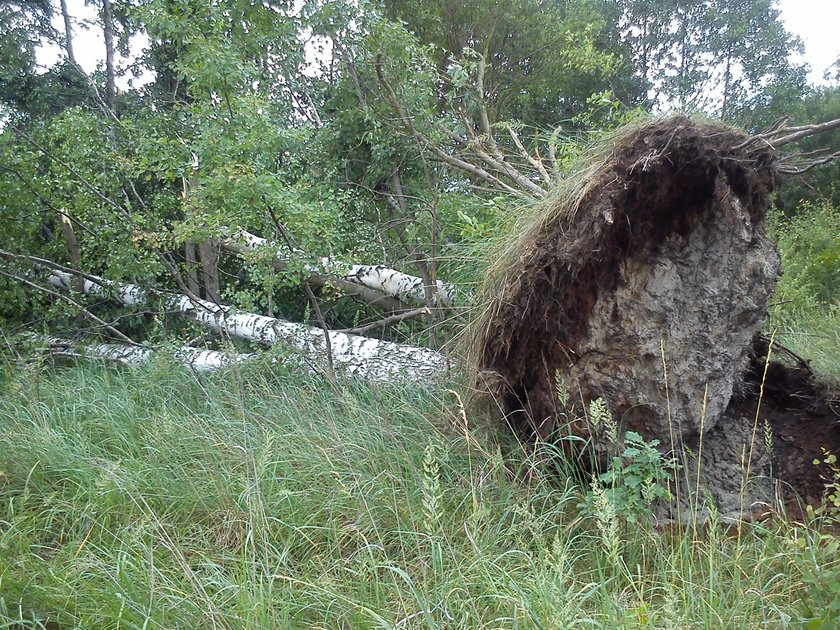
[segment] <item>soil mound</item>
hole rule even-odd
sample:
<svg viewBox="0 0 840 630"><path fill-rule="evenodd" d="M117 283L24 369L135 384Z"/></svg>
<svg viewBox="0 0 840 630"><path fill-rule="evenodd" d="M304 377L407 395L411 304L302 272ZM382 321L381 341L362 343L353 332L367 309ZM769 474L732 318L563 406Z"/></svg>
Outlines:
<svg viewBox="0 0 840 630"><path fill-rule="evenodd" d="M778 254L765 233L764 218L777 177L772 149L755 147L742 132L720 124L694 121L680 115L623 128L585 158L586 166L532 213L491 269L483 289L484 313L474 323L472 356L478 387L497 401L509 421L525 438L555 439L569 432L587 439L594 432L584 413L590 401L602 398L623 430L634 430L675 450L723 432L731 443L731 425L743 426L751 360L755 358L754 340L762 327L780 266Z"/></svg>

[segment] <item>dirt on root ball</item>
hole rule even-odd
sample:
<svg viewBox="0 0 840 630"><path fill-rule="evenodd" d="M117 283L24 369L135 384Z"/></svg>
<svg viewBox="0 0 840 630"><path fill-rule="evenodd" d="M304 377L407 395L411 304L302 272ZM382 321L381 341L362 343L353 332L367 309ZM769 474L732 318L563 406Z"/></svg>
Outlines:
<svg viewBox="0 0 840 630"><path fill-rule="evenodd" d="M485 314L475 324L477 342L472 349L474 365L490 396L499 401L524 433L547 439L556 428L556 420L565 410L558 408L556 389L558 379L581 405L601 397L628 428L659 436L676 421L683 437L698 433L701 407L715 423L725 409L745 363L751 339L761 326L778 271L778 256L765 235L763 220L775 179L771 155L740 149L747 136L720 124L696 123L682 115L621 130L585 159L588 165L533 211L488 274L484 289ZM666 392L664 371L670 372Z"/></svg>
<svg viewBox="0 0 840 630"><path fill-rule="evenodd" d="M750 360L750 368L744 377L748 394L733 399L729 408L734 412L756 416L761 426L766 420L770 430L772 463L771 476L782 481L781 488L788 506L801 502L815 504L822 498L826 482L831 480L831 471L822 463L826 453L840 454L840 390L837 383L819 379L806 364L790 365L777 361L766 362L768 343L763 339L758 339Z"/></svg>

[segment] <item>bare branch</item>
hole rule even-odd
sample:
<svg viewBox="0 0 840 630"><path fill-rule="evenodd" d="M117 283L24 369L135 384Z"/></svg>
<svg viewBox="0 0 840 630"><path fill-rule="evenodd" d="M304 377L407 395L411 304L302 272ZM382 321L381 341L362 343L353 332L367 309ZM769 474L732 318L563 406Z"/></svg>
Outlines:
<svg viewBox="0 0 840 630"><path fill-rule="evenodd" d="M840 118L818 124L810 125L798 128L794 131L778 138L771 140L771 145L775 148L791 143L809 136L826 132L840 127ZM790 131L788 128L783 128L773 134L783 133Z"/></svg>
<svg viewBox="0 0 840 630"><path fill-rule="evenodd" d="M492 135L492 131L486 106L484 90L484 79L486 68L486 60L484 56L480 54L478 63L477 74L476 89L478 97L477 99L479 110L480 125L483 133L486 134L490 141L493 142Z"/></svg>
<svg viewBox="0 0 840 630"><path fill-rule="evenodd" d="M552 179L547 171L538 155L537 158L533 157L525 148L519 136L512 125L507 125L508 131L521 156L527 160L539 173L547 185L552 183Z"/></svg>
<svg viewBox="0 0 840 630"><path fill-rule="evenodd" d="M427 315L431 312L427 306L400 314L392 315L372 323L360 327L337 330L337 332L341 332L349 334L361 334L377 328L384 327L408 319L418 317L423 315Z"/></svg>
<svg viewBox="0 0 840 630"><path fill-rule="evenodd" d="M333 44L340 53L348 70L358 99L363 108L368 108L368 103L361 80L354 62L350 56L346 48L340 45L337 38L333 37Z"/></svg>
<svg viewBox="0 0 840 630"><path fill-rule="evenodd" d="M548 161L555 178L559 180L562 175L556 155L556 150L554 140L559 130L558 126L554 131L549 138L546 147L548 155Z"/></svg>
<svg viewBox="0 0 840 630"><path fill-rule="evenodd" d="M831 162L840 158L840 151L831 154L814 160L802 167L798 167L794 164L789 162L783 162L779 164L778 169L780 173L791 175L798 175L803 174L817 167Z"/></svg>
<svg viewBox="0 0 840 630"><path fill-rule="evenodd" d="M324 335L326 362L325 374L333 392L341 399L342 393L337 381L334 364L332 344L330 337L330 332L322 313L316 297L313 292L308 282L304 281L303 285L319 325L323 331Z"/></svg>
<svg viewBox="0 0 840 630"><path fill-rule="evenodd" d="M840 127L840 117L823 123L807 125L795 127L779 127L763 133L752 136L740 144L735 146L734 150L742 149L754 144L767 147L774 149L810 136L826 132Z"/></svg>
<svg viewBox="0 0 840 630"><path fill-rule="evenodd" d="M532 180L512 166L507 160L506 156L502 154L492 136L492 131L483 136L476 135L472 128L472 124L466 117L462 111L456 111L472 141L468 142L451 130L445 130L450 137L466 149L471 150L494 171L512 180L522 189L527 191L529 195L538 198L545 196L546 191L536 184Z"/></svg>
<svg viewBox="0 0 840 630"><path fill-rule="evenodd" d="M424 147L432 151L437 158L453 167L468 173L510 193L517 196L524 197L530 196L523 191L513 188L482 168L451 155L433 143L423 133L416 129L410 116L405 113L400 105L393 89L384 76L382 69L381 56L376 59L375 67L378 80L385 91L388 102L407 133L412 136Z"/></svg>

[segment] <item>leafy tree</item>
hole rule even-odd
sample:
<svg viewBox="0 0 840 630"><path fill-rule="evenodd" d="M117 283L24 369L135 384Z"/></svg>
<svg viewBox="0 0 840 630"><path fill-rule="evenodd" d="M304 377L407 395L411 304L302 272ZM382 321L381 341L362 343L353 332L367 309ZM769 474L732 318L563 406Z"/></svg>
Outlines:
<svg viewBox="0 0 840 630"><path fill-rule="evenodd" d="M77 73L62 65L45 74L39 74L36 62L36 49L42 39L54 40L56 35L51 26L52 6L50 0L1 0L0 5L0 108L5 108L7 113L31 119L60 110L67 102L76 100L81 82Z"/></svg>
<svg viewBox="0 0 840 630"><path fill-rule="evenodd" d="M483 95L491 121L516 120L528 125L552 127L562 120L568 120L587 107L587 99L594 93L609 90L619 68L618 58L598 45L597 37L606 24L595 2L584 0L545 2L538 0L517 0L501 3L494 0L469 0L457 3L437 0L408 4L394 0L384 0L385 16L403 22L422 44L429 45L430 57L443 80L437 89L443 110L446 95L457 87L446 77L454 61L461 62L465 51L474 51L486 61Z"/></svg>
<svg viewBox="0 0 840 630"><path fill-rule="evenodd" d="M586 131L617 125L634 106L670 102L701 107L712 83L720 82L715 110L732 119L798 98L797 68L772 62L794 44L782 28L769 0L681 2L674 0L602 0L420 1L411 5L393 0L291 2L287 0L91 0L110 39L106 70L88 77L72 62L69 29L63 34L69 61L38 75L33 54L40 37L62 40L50 27L51 3L0 0L1 97L11 121L0 133L0 217L8 224L14 252L43 255L114 279L173 286L200 294L202 271L204 296L283 316L310 316L319 297L328 322L348 326L369 313L326 289L311 296L299 284L321 257L394 265L421 276L429 289L426 302L432 307L438 277L474 278L476 270L457 267L462 251L504 223L504 209L512 197L527 199L546 195ZM242 228L273 239L290 251L282 272L257 255L247 263L219 255L220 241ZM113 55L141 30L151 42L137 68L155 76L151 85L116 93Z"/></svg>
<svg viewBox="0 0 840 630"><path fill-rule="evenodd" d="M802 51L802 42L786 31L772 0L695 0L688 2L677 0L621 0L617 2L603 0L601 5L609 23L614 25L609 34L610 44L632 61L632 69L640 90L640 97L652 107L677 107L683 109L702 110L742 124L762 124L756 117L781 98L783 107L804 90L806 69L791 62L789 54Z"/></svg>

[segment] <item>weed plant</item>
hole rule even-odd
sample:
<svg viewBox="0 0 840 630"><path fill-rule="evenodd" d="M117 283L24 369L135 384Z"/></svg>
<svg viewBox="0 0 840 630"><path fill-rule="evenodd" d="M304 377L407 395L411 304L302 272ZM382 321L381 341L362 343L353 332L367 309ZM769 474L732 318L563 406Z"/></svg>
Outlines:
<svg viewBox="0 0 840 630"><path fill-rule="evenodd" d="M737 536L713 515L702 528L657 527L640 516L632 527L619 526L622 516L605 492L601 507L589 513L579 510L590 485L567 470L561 451L545 445L527 449L508 438L509 431L477 431L483 421L468 416L455 393L407 386L376 387L344 382L339 396L318 378L292 376L275 367L257 365L201 378L163 360L144 370L118 370L93 364L60 369L35 363L3 368L0 408L0 627L35 628L751 628L830 623L834 599L820 580L840 571L823 513L802 524L783 519L744 525Z"/></svg>

